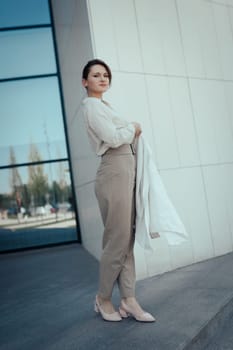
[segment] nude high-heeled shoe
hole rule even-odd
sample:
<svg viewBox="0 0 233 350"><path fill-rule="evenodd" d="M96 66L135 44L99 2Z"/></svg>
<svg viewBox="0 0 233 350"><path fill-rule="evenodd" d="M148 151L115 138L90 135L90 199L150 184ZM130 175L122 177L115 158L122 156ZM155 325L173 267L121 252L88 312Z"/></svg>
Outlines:
<svg viewBox="0 0 233 350"><path fill-rule="evenodd" d="M122 321L122 319L119 312L116 312L118 311L109 314L104 311L101 306L96 296L94 307L94 309L96 313L100 313L103 319L107 321L115 322Z"/></svg>
<svg viewBox="0 0 233 350"><path fill-rule="evenodd" d="M119 308L119 312L122 318L126 318L129 316L133 316L137 321L142 322L154 322L156 321L154 317L149 313L144 311L141 313L137 314L133 311L131 307L130 307L122 300Z"/></svg>

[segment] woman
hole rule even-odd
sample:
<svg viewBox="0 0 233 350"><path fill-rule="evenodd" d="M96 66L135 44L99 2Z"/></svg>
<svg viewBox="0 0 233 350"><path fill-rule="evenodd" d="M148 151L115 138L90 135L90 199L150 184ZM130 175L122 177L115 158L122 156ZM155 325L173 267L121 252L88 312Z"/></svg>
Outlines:
<svg viewBox="0 0 233 350"><path fill-rule="evenodd" d="M96 176L95 191L104 225L103 246L103 252L100 262L99 289L95 302L95 311L100 313L103 319L109 321L119 321L131 314L137 321L148 322L155 322L154 317L142 309L135 298L135 266L133 249L134 245L134 233L133 229L135 218L135 180L136 158L133 144L142 132L140 124L135 122L131 123L122 120L102 98L110 86L112 77L111 71L105 62L95 59L87 63L83 70L82 83L87 92L87 96L84 100L82 106L89 138L92 146L97 155L102 157ZM113 286L117 281L122 301L119 310L116 311L111 301Z"/></svg>

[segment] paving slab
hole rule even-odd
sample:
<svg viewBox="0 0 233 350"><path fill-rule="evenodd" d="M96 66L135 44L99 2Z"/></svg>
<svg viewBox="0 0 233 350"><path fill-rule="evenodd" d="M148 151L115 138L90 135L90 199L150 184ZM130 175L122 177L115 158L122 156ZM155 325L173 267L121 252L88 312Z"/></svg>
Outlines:
<svg viewBox="0 0 233 350"><path fill-rule="evenodd" d="M219 327L213 335L211 340L205 349L206 350L232 350L233 348L233 317L232 313L231 315L232 316L227 319L225 319L224 323Z"/></svg>
<svg viewBox="0 0 233 350"><path fill-rule="evenodd" d="M158 322L150 324L140 323L131 318L126 319L118 323L112 323L104 321L93 311L93 302L97 288L98 278L98 262L81 246L77 244L68 245L0 255L0 279L1 283L0 294L0 348L6 350L77 350L132 349L179 350L196 348L201 349L202 344L206 344L212 340L212 333L207 331L208 325L212 322L221 318L222 310L227 310L232 306L233 294L233 253L188 266L137 282L137 297L144 308L156 316ZM120 299L116 289L113 296L114 303L118 305Z"/></svg>

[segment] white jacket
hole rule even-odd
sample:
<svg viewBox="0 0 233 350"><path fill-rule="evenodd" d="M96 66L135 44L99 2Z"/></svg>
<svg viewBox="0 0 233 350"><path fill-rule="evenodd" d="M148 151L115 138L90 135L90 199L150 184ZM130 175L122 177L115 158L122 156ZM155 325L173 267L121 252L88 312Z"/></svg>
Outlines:
<svg viewBox="0 0 233 350"><path fill-rule="evenodd" d="M164 235L170 245L176 245L186 241L188 236L186 230L169 198L160 176L152 159L151 150L142 135L138 138L137 153L137 165L136 188L136 239L141 246L146 249L153 250L150 239Z"/></svg>

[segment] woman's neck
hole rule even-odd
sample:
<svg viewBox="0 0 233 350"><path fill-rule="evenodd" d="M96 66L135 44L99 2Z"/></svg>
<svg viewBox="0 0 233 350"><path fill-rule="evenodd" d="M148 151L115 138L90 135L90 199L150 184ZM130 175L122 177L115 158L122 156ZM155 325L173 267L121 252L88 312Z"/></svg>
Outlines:
<svg viewBox="0 0 233 350"><path fill-rule="evenodd" d="M102 100L102 96L103 98L102 94L88 93L88 95L87 93L88 97L94 97L99 99Z"/></svg>

